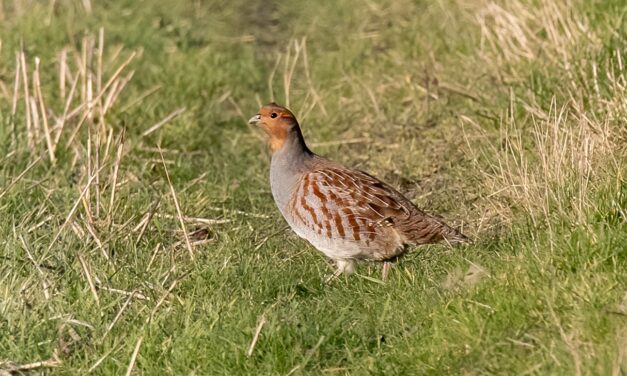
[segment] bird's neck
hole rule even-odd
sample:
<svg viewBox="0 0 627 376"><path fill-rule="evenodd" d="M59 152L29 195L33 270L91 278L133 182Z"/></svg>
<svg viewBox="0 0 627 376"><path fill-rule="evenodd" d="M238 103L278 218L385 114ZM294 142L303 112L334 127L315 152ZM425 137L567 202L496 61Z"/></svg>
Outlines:
<svg viewBox="0 0 627 376"><path fill-rule="evenodd" d="M280 209L283 210L302 175L307 169L310 162L315 156L308 148L305 143L302 134L296 126L289 132L293 132L285 140L281 148L273 152L270 168L270 180L272 192L276 202Z"/></svg>
<svg viewBox="0 0 627 376"><path fill-rule="evenodd" d="M313 157L313 153L309 149L306 144L299 126L296 126L288 130L281 141L271 140L272 153L272 163L279 162L281 167L289 169L292 168L297 168Z"/></svg>

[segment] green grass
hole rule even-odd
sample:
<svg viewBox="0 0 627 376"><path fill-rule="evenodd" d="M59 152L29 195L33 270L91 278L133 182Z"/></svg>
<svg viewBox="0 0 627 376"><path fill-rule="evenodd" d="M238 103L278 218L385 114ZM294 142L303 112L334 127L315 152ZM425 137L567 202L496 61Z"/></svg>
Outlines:
<svg viewBox="0 0 627 376"><path fill-rule="evenodd" d="M12 0L0 3L0 161L0 238L0 375L31 364L36 372L59 374L121 374L131 367L134 374L582 374L627 374L627 187L626 176L627 105L625 5L620 1L588 2L474 1L262 1L117 1L113 2ZM305 136L315 151L384 178L429 212L440 214L477 240L474 244L456 249L440 246L420 247L398 263L385 284L378 283L381 265L361 264L356 274L327 285L321 282L333 269L317 251L291 233L273 204L267 177L269 154L261 136L245 124L261 104L273 100L288 105L300 117ZM26 65L14 95L17 56L23 52ZM25 108L24 75L28 79L29 111ZM183 233L172 190L185 218ZM144 133L172 113L176 115L148 134ZM43 103L36 90L36 56ZM246 355L258 328L260 333L250 356ZM70 73L60 85L63 61ZM68 100L74 78L77 82L74 97ZM189 233L192 258L184 235Z"/></svg>

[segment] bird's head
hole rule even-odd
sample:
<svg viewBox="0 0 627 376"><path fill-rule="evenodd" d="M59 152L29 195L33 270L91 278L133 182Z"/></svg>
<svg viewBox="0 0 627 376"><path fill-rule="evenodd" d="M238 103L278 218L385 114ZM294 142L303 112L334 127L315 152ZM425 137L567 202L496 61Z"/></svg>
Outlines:
<svg viewBox="0 0 627 376"><path fill-rule="evenodd" d="M271 148L273 152L281 149L287 140L291 137L296 136L301 137L298 123L295 117L291 111L273 102L260 108L259 112L249 120L249 123L260 127L268 135Z"/></svg>

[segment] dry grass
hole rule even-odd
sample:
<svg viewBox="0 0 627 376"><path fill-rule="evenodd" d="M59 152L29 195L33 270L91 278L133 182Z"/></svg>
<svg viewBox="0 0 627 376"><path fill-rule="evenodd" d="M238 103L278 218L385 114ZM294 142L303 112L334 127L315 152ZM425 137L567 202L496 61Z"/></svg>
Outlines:
<svg viewBox="0 0 627 376"><path fill-rule="evenodd" d="M627 89L621 48L615 49L602 68L581 52L600 54L603 48L600 36L596 35L586 18L569 11L573 6L572 2L544 3L539 7L529 7L520 1L510 1L499 4L490 2L483 4L477 13L477 20L481 30L482 49L480 57L493 71L510 75L505 80L521 80L516 75L521 67L543 58L542 69L559 71L565 84L559 98L555 95L547 102L532 92L510 93L508 110L501 115L499 141L479 150L467 140L468 148L475 160L490 160L491 166L484 170L484 180L497 211L506 218L512 218L511 208L524 209L536 226L557 215L583 225L596 204L595 195L609 183L620 185L625 173L625 130L619 125L627 122ZM472 132L479 129L472 119L462 117L462 122L471 125ZM600 93L602 85L608 89L607 94ZM487 137L485 131L479 130L483 137Z"/></svg>

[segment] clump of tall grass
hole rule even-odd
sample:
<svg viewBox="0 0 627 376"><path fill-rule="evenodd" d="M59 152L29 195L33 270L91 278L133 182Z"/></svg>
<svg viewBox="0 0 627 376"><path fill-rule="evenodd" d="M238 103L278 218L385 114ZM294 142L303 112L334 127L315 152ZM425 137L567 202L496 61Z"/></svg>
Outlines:
<svg viewBox="0 0 627 376"><path fill-rule="evenodd" d="M44 88L40 58L27 55L23 50L16 53L14 78L11 92L9 121L12 134L12 144L8 146L8 160L25 156L32 161L25 170L12 180L11 185L2 190L0 195L6 195L30 169L39 163L55 170L57 163L63 163L65 168L78 172L78 179L81 184L80 195L55 237L55 242L65 228L72 228L72 217L79 208L84 209L85 229L84 233L94 238L101 248L94 226L95 221L103 220L111 224L111 215L114 208L121 161L124 154L124 129L108 120L108 115L118 103L122 93L134 75L134 71L128 69L138 52L125 53L120 47L107 56L104 54L105 46L104 30L101 29L97 36L89 35L83 38L78 49L67 47L60 50L54 63L58 70L53 77L46 77L45 83L55 83Z"/></svg>
<svg viewBox="0 0 627 376"><path fill-rule="evenodd" d="M627 122L627 85L624 73L623 50L615 49L608 54L602 40L580 11L576 19L568 8L578 5L569 3L543 3L539 6L533 6L523 1L509 1L500 5L490 2L484 3L477 13L477 21L481 32L482 50L479 55L481 59L503 75L505 81L524 81L530 78L518 75L529 70L515 68L523 64L542 69L543 78L554 82L549 100L541 101L533 90L510 90L509 106L500 118L500 138L482 148L469 148L475 160L487 161L488 167L482 169L490 200L506 218L511 218L511 210L521 210L528 214L535 226L556 215L575 224L584 224L595 204L595 194L612 183L616 192L625 172L624 126ZM467 117L462 121L471 122Z"/></svg>

